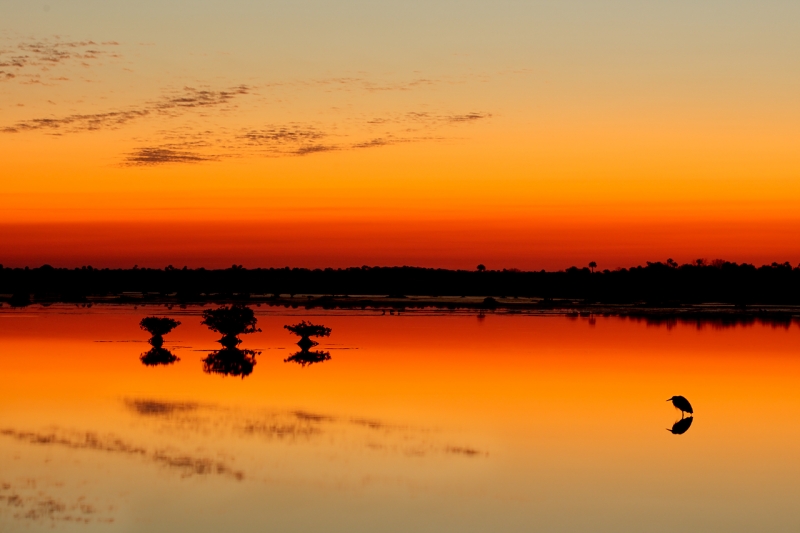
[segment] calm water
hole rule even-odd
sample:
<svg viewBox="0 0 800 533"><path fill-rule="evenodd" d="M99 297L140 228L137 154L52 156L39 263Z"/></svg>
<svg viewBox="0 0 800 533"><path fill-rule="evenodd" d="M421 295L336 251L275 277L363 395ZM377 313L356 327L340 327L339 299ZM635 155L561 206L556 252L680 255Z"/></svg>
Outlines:
<svg viewBox="0 0 800 533"><path fill-rule="evenodd" d="M524 316L324 314L283 313L258 307L260 333L244 336L240 348L260 351L251 374L244 378L204 372L203 360L220 347L217 335L200 325L200 312L161 308L53 308L0 309L0 531L286 531L398 532L421 531L673 532L800 531L800 328L757 325L726 328L680 324L668 328L625 319ZM317 349L329 352L331 359L305 366L286 360L298 350L284 326L305 318L334 329ZM183 324L167 336L164 347L181 360L169 366L144 366L139 357L151 348L137 322L149 313L176 318ZM680 436L665 430L682 417L665 399L680 394L690 399L696 412L690 429Z"/></svg>

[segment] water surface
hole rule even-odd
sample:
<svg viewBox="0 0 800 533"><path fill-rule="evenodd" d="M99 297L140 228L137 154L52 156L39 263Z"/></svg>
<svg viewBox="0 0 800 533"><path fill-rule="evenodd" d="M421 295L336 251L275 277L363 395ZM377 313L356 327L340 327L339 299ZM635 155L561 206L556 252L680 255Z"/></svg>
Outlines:
<svg viewBox="0 0 800 533"><path fill-rule="evenodd" d="M800 434L800 328L759 324L731 327L692 324L654 325L628 319L514 315L306 313L256 308L261 333L243 336L238 349L252 351L255 364L248 375L228 376L208 370L202 361L221 349L217 335L200 324L199 310L121 307L34 306L22 309L0 308L0 531L399 531L698 532L791 531L800 529L800 455L796 452ZM140 357L152 348L137 321L150 314L174 317L183 324L165 338L163 348L179 359L172 364L144 365ZM303 319L330 326L334 333L312 349L328 357L294 357L299 350L283 326ZM669 431L682 416L665 399L678 394L688 397L696 410L691 425L680 436Z"/></svg>

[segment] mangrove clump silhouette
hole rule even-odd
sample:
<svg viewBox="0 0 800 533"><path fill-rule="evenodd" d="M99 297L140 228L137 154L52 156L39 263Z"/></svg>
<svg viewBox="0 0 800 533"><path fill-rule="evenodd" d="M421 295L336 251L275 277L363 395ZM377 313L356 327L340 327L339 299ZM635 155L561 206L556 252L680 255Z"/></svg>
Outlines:
<svg viewBox="0 0 800 533"><path fill-rule="evenodd" d="M301 337L297 344L304 352L319 343L309 338L312 337L329 337L331 333L331 328L320 325L316 325L304 320L299 323L292 325L285 325L284 328L288 330L293 334Z"/></svg>
<svg viewBox="0 0 800 533"><path fill-rule="evenodd" d="M224 347L210 354L203 359L204 371L209 374L219 374L227 376L238 376L244 378L252 373L256 362L255 356L261 353L251 350L237 348L241 341L238 336L262 331L256 327L257 320L252 309L243 305L231 305L203 311L202 324L223 335L218 341Z"/></svg>
<svg viewBox="0 0 800 533"><path fill-rule="evenodd" d="M162 337L170 332L182 323L170 318L150 316L142 319L139 324L140 328L150 333L152 337Z"/></svg>
<svg viewBox="0 0 800 533"><path fill-rule="evenodd" d="M150 316L142 319L139 324L140 328L151 334L151 338L147 341L154 347L147 352L141 354L140 359L143 364L147 366L155 366L172 364L180 360L179 358L166 349L162 347L164 342L163 335L167 334L180 325L180 322L170 318Z"/></svg>
<svg viewBox="0 0 800 533"><path fill-rule="evenodd" d="M302 338L296 344L302 349L283 361L286 362L293 362L299 364L304 367L308 365L324 362L331 359L330 353L325 351L308 351L319 343L309 337L328 337L331 333L331 328L320 325L316 325L304 320L299 323L292 325L285 325L284 328Z"/></svg>
<svg viewBox="0 0 800 533"><path fill-rule="evenodd" d="M257 320L252 309L243 305L232 305L227 307L223 306L216 309L209 309L202 312L203 319L201 323L212 330L223 335L219 342L224 346L229 347L238 345L241 341L238 339L238 335L258 332L262 331L256 327Z"/></svg>
<svg viewBox="0 0 800 533"><path fill-rule="evenodd" d="M256 362L255 356L261 353L251 350L243 350L233 346L225 346L220 350L213 352L203 359L203 372L210 374L220 374L226 376L237 376L243 379L252 373Z"/></svg>

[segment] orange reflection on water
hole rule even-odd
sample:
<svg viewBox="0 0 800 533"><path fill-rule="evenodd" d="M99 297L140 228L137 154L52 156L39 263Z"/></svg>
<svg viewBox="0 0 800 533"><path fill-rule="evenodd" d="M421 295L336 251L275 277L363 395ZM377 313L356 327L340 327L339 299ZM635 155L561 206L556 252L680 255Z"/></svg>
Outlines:
<svg viewBox="0 0 800 533"><path fill-rule="evenodd" d="M233 518L213 506L198 512L207 524L257 528L267 523L267 515L245 505L240 493L254 494L272 519L298 530L330 524L352 530L453 528L480 531L493 527L578 531L660 530L660 526L705 531L711 523L730 531L746 531L765 520L790 529L800 522L791 502L800 492L794 481L800 468L794 449L800 416L798 326L778 327L761 324L726 328L682 323L670 328L624 319L510 315L408 314L385 316L336 312L286 315L265 307L256 310L263 333L244 336L241 347L260 351L253 373L244 379L203 374L201 359L217 348L216 335L200 325L199 311L160 308L55 308L0 312L0 418L0 456L15 467L0 479L17 487L21 478L50 475L69 488L82 479L90 496L109 495L118 510L107 514L125 522L123 510L142 516L164 515L184 528L193 521L177 513L217 493L238 512ZM303 319L331 327L334 333L318 346L332 354L328 361L304 367L283 361L298 349L282 326ZM182 322L163 345L182 360L167 367L145 367L138 356L150 347L137 321L148 313L170 316ZM696 413L692 428L680 437L666 432L680 415L665 400L676 393L690 398ZM178 490L177 507L141 504L148 491ZM314 516L297 517L308 500L325 502ZM102 464L104 475L85 465Z"/></svg>

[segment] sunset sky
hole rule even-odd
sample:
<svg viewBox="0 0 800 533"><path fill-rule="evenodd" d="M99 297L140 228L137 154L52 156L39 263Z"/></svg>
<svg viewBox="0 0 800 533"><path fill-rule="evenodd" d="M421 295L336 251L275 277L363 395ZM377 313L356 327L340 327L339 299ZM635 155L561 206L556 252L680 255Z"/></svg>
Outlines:
<svg viewBox="0 0 800 533"><path fill-rule="evenodd" d="M184 266L310 267L408 264L430 267L556 269L597 261L601 270L673 258L681 262L702 258L765 263L800 260L800 3L792 0L548 1L227 0L106 2L98 0L2 0L0 14L0 262L6 266Z"/></svg>

